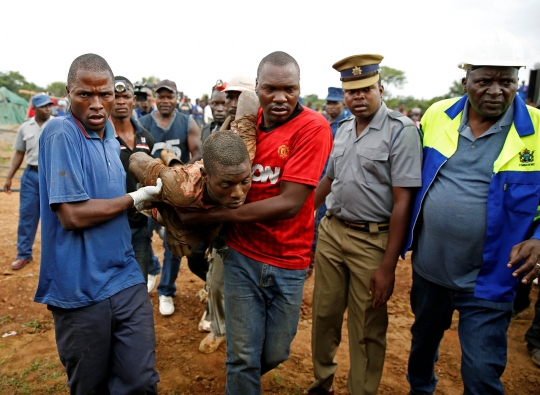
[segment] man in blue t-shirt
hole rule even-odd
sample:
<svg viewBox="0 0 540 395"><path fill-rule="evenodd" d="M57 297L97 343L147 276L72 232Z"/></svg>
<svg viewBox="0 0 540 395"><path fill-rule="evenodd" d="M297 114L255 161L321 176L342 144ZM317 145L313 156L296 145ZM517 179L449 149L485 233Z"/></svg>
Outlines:
<svg viewBox="0 0 540 395"><path fill-rule="evenodd" d="M128 393L157 394L158 375L154 368L155 360L155 338L152 308L141 271L134 256L126 210L147 201L154 201L161 190L160 182L156 187L145 187L126 195L126 175L119 157L120 147L109 119L114 100L114 76L107 62L96 54L86 54L75 59L70 67L66 89L71 105L67 116L51 120L42 132L39 144L39 172L40 206L42 218L42 245L40 277L35 297L36 302L47 304L54 317L56 341L60 359L66 370L70 391L75 394Z"/></svg>
<svg viewBox="0 0 540 395"><path fill-rule="evenodd" d="M155 158L160 158L161 150L166 148L174 153L184 163L193 163L201 158L201 141L199 128L191 115L187 115L176 110L177 88L175 82L168 80L161 80L156 85L156 103L157 111L138 119L142 126L152 134L155 143L151 153ZM174 256L164 240L163 245L165 249L162 274L158 288L160 313L165 316L172 315L175 309L173 301L176 290L175 282L180 268L180 258ZM157 258L151 262L148 273L148 284L155 284L156 278L159 273L159 262ZM159 229L159 225L153 223L153 226Z"/></svg>

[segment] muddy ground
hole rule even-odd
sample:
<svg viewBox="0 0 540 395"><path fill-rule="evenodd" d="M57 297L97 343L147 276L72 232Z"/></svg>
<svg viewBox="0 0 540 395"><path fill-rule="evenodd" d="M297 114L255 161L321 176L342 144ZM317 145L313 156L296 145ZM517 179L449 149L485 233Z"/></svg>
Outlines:
<svg viewBox="0 0 540 395"><path fill-rule="evenodd" d="M12 272L10 265L16 255L18 208L19 195L16 191L10 195L0 192L0 309L0 334L16 331L17 335L0 338L0 394L68 394L65 374L57 355L51 314L44 305L33 303L33 297L38 280L41 237L39 230L34 247L34 261L22 270ZM155 290L150 294L153 305L157 340L157 369L160 375L159 391L163 394L223 394L225 381L225 348L223 344L215 354L203 355L198 350L199 341L206 335L197 332L197 325L205 307L197 300L196 293L204 284L188 270L186 262L182 262L181 271L177 280L178 292L175 298L176 311L171 317L162 317L158 310L158 297ZM411 268L409 259L399 262L396 278L395 294L389 302L390 322L388 332L388 346L383 376L379 394L407 394L408 386L405 375L410 343L410 327L414 319L408 305L411 282ZM314 281L311 277L306 283L298 333L293 343L290 359L263 377L263 393L302 394L311 383L313 374L310 349L311 333L311 301ZM508 366L502 378L507 394L540 394L540 369L531 362L523 337L533 317L533 310L531 306L510 324ZM460 348L457 333L457 315L455 322L447 332L441 346L440 359L436 367L439 383L436 394L455 395L464 393L460 377ZM336 357L339 367L335 383L336 394L347 394L346 379L348 371L348 342L345 319L343 341ZM5 143L0 143L0 175L5 175L12 152ZM154 236L154 248L161 260L163 251L159 239ZM534 287L531 296L536 299L539 287ZM0 177L3 187L4 177Z"/></svg>

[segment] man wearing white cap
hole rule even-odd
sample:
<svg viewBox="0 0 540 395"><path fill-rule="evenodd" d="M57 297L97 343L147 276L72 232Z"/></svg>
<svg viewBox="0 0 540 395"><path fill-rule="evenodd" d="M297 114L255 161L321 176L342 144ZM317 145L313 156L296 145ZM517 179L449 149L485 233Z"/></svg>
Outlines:
<svg viewBox="0 0 540 395"><path fill-rule="evenodd" d="M38 143L41 132L51 118L52 102L47 94L39 94L32 97L31 102L35 115L22 124L16 136L14 147L16 151L13 157L11 166L4 185L4 192L11 194L12 178L21 165L26 153L27 166L21 179L19 217L17 247L17 259L10 265L13 270L23 269L32 259L32 248L40 217L39 194L38 155L39 148Z"/></svg>
<svg viewBox="0 0 540 395"><path fill-rule="evenodd" d="M515 37L501 30L494 30L484 37L472 36L479 41L469 47L470 52L458 66L467 72L463 84L466 96L437 102L429 108L422 119L424 158L421 190L416 197L406 249L412 247L413 281L410 301L416 319L412 327L412 343L407 376L413 394L433 394L438 383L433 367L438 358L439 345L444 333L451 326L453 311L459 311L459 334L462 352L461 370L465 394L504 394L500 377L504 371L507 359L507 330L512 316L512 303L519 283L529 284L540 272L540 230L538 226L540 197L540 161L535 161L535 153L540 151L540 111L528 106L517 96L519 68L524 66L523 48Z"/></svg>
<svg viewBox="0 0 540 395"><path fill-rule="evenodd" d="M325 177L320 182L315 195L315 208L320 207L326 198L328 211L320 223L315 259L316 272L313 299L312 353L315 380L307 393L322 395L334 394L332 384L337 368L334 358L340 343L344 312L348 308L348 322L350 369L347 384L351 395L375 395L381 379L386 346L386 332L388 324L387 303L393 291L395 270L400 251L405 241L414 189L421 185L421 164L422 156L420 135L413 122L402 114L388 109L382 99L384 90L379 77L381 55L365 54L351 56L336 62L332 67L340 72L345 101L353 116L342 121L336 134Z"/></svg>
<svg viewBox="0 0 540 395"><path fill-rule="evenodd" d="M230 227L228 224L224 224L219 234L213 242L209 268L206 279L208 294L208 301L210 325L210 332L201 342L199 348L200 352L205 353L211 353L217 350L220 344L225 341L225 317L224 294L224 276L223 257L227 254L228 248L225 244L225 239ZM226 84L223 91L226 95L225 102L225 110L229 115L224 124L226 125L235 120L239 96L244 90L255 91L255 79L242 75L238 75Z"/></svg>

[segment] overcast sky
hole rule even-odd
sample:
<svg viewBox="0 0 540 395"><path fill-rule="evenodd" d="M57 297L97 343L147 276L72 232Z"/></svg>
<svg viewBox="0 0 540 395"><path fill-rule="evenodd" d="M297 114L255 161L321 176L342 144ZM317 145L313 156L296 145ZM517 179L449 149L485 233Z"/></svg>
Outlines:
<svg viewBox="0 0 540 395"><path fill-rule="evenodd" d="M66 81L70 63L79 55L90 52L99 54L107 60L115 74L123 75L134 81L150 75L174 80L180 90L194 98L209 92L217 79L228 80L238 73L256 77L256 68L261 58L273 51L282 50L295 57L301 67L301 95L313 93L325 98L328 86L340 86L339 74L330 66L346 56L364 53L379 53L385 57L382 64L405 71L408 82L400 94L428 98L446 93L454 80L459 79L465 74L457 66L469 34L475 29L500 27L516 35L523 42L528 69L540 60L540 0L423 0L401 1L393 0L371 1L360 0L262 1L253 0L207 1L121 1L107 0L50 2L29 0L21 1L4 0L0 4L2 11L2 38L0 42L0 71L18 71L30 81L44 87L53 81ZM529 70L520 71L520 79L528 79Z"/></svg>

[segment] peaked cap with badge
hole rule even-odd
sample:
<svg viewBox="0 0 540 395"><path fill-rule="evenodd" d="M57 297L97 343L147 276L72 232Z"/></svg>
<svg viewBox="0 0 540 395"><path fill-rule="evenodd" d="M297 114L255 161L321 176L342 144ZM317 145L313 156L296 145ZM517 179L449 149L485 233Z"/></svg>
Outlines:
<svg viewBox="0 0 540 395"><path fill-rule="evenodd" d="M380 70L379 63L385 58L381 55L375 54L362 54L347 57L335 63L332 67L341 73L342 88L346 90L350 90L364 88L372 85L380 80Z"/></svg>

